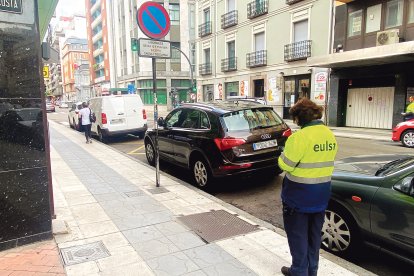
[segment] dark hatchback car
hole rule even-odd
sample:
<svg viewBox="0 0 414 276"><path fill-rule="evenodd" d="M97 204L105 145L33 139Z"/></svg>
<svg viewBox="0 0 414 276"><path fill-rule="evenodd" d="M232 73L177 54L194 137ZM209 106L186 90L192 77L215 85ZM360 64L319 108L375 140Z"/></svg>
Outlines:
<svg viewBox="0 0 414 276"><path fill-rule="evenodd" d="M277 174L281 171L277 166L277 160L291 131L287 124L270 107L251 102L225 101L221 102L185 104L175 109L164 118L159 118L159 136L158 143L160 159L173 163L191 170L195 183L202 188L206 188L210 185L213 178L247 173L272 167ZM152 166L155 162L154 147L155 130L148 130L144 139L147 159Z"/></svg>
<svg viewBox="0 0 414 276"><path fill-rule="evenodd" d="M366 156L346 158L335 163L335 170L332 180L332 192L331 201L326 212L325 221L322 231L322 247L339 255L346 255L353 256L361 243L365 243L376 248L401 258L414 264L414 156L377 155L379 156Z"/></svg>

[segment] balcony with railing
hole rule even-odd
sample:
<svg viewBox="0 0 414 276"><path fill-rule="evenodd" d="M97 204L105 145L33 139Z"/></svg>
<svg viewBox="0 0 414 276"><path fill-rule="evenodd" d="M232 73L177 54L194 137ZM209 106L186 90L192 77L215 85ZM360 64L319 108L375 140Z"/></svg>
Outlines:
<svg viewBox="0 0 414 276"><path fill-rule="evenodd" d="M199 25L199 37L203 37L208 35L212 33L212 22L210 21L204 23Z"/></svg>
<svg viewBox="0 0 414 276"><path fill-rule="evenodd" d="M102 14L100 14L96 17L91 19L93 20L92 21L91 26L93 30L98 24L102 22Z"/></svg>
<svg viewBox="0 0 414 276"><path fill-rule="evenodd" d="M233 10L221 16L221 25L222 29L225 29L234 26L238 24L238 12L237 10Z"/></svg>
<svg viewBox="0 0 414 276"><path fill-rule="evenodd" d="M99 6L100 8L101 0L94 0L96 1L91 1L91 11L90 9L91 14L92 14L96 11Z"/></svg>
<svg viewBox="0 0 414 276"><path fill-rule="evenodd" d="M310 40L303 40L305 41L301 41L285 45L284 48L284 60L287 61L293 61L306 59L311 56L311 47L312 41Z"/></svg>
<svg viewBox="0 0 414 276"><path fill-rule="evenodd" d="M288 5L292 5L299 2L304 1L302 0L286 0L286 4Z"/></svg>
<svg viewBox="0 0 414 276"><path fill-rule="evenodd" d="M93 33L92 42L95 43L98 39L102 38L103 33L102 29L98 31Z"/></svg>
<svg viewBox="0 0 414 276"><path fill-rule="evenodd" d="M221 62L221 71L224 72L234 71L237 70L237 57L230 57L232 58L222 59Z"/></svg>
<svg viewBox="0 0 414 276"><path fill-rule="evenodd" d="M247 7L247 15L249 19L251 19L268 13L268 0L254 0L254 1L248 4Z"/></svg>
<svg viewBox="0 0 414 276"><path fill-rule="evenodd" d="M203 63L205 64L200 64L199 67L199 74L202 75L208 75L212 74L212 63Z"/></svg>
<svg viewBox="0 0 414 276"><path fill-rule="evenodd" d="M246 66L250 68L264 66L268 65L267 64L267 50L259 50L261 51L251 52L253 53L248 53L246 57Z"/></svg>
<svg viewBox="0 0 414 276"><path fill-rule="evenodd" d="M94 57L98 56L104 52L103 46L96 48L93 52L93 57Z"/></svg>

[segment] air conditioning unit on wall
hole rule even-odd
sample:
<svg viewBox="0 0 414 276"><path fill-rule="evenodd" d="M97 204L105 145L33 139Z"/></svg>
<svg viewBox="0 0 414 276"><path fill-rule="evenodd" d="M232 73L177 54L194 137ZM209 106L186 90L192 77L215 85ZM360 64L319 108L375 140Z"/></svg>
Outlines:
<svg viewBox="0 0 414 276"><path fill-rule="evenodd" d="M377 32L376 46L388 45L392 44L399 43L399 38L400 40L399 34L399 30L397 29L391 29L393 30L388 30L380 32Z"/></svg>

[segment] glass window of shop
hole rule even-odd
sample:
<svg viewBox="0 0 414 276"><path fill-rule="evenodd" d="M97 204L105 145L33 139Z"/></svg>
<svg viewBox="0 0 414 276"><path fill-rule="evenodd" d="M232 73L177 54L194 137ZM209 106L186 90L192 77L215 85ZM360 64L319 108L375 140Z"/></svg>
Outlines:
<svg viewBox="0 0 414 276"><path fill-rule="evenodd" d="M226 99L231 96L238 96L239 86L238 82L237 81L235 82L226 82L225 85L225 95Z"/></svg>
<svg viewBox="0 0 414 276"><path fill-rule="evenodd" d="M153 89L152 91L153 84L152 86L153 80L151 79L147 79L149 80L142 80L138 81L138 90L142 100L144 104L154 104ZM165 79L163 80L157 80L157 102L162 105L167 104L167 94L166 85L166 81Z"/></svg>

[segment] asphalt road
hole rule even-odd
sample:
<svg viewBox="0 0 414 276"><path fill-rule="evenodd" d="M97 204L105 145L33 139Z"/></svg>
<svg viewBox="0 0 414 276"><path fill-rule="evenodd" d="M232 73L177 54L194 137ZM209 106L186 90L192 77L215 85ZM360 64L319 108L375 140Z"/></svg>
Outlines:
<svg viewBox="0 0 414 276"><path fill-rule="evenodd" d="M230 178L218 181L215 188L211 193L218 198L278 227L283 228L281 205L280 197L282 176L272 177L269 175L251 175L253 176L242 178ZM414 267L390 256L364 246L359 255L348 260L370 271L379 275L411 275ZM337 160L348 157L360 155L408 153L411 151L414 155L414 150L405 148L399 143L346 138L338 137L339 148ZM134 136L128 136L109 140L108 145L141 161L146 163L145 151L142 139ZM161 162L160 165L161 170L188 183L192 183L191 175L186 170ZM67 110L59 110L55 113L49 113L47 118L67 126Z"/></svg>

